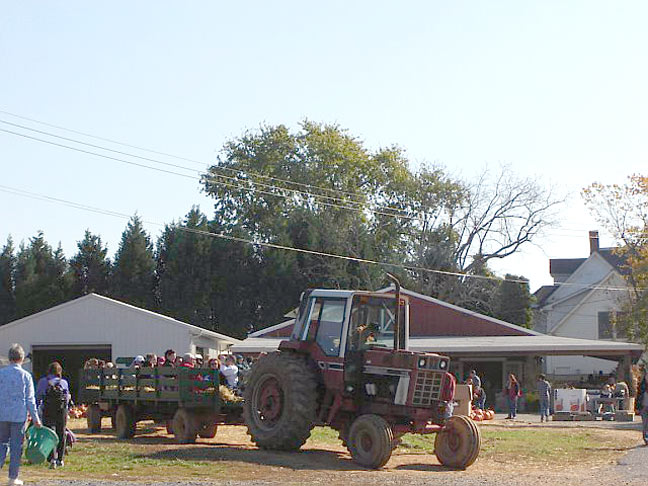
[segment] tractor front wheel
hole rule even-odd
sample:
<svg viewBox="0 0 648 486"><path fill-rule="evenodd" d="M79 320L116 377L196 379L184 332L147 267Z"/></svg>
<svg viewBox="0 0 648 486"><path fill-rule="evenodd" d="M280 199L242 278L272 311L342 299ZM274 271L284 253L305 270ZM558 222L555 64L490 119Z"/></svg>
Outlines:
<svg viewBox="0 0 648 486"><path fill-rule="evenodd" d="M452 416L447 421L445 425L437 435L435 441L435 454L440 463L445 466L460 469L465 469L475 462L479 454L481 446L481 434L479 429L475 423L470 418L463 416Z"/></svg>
<svg viewBox="0 0 648 486"><path fill-rule="evenodd" d="M352 424L347 437L347 447L354 461L366 467L376 469L385 465L389 460L391 456L394 444L394 438L391 426L381 416L370 414L366 414L358 417Z"/></svg>
<svg viewBox="0 0 648 486"><path fill-rule="evenodd" d="M286 352L273 352L260 358L252 370L246 386L243 413L249 436L261 448L284 450L297 450L306 442L314 425L317 407L317 382L315 373L309 366L305 358Z"/></svg>

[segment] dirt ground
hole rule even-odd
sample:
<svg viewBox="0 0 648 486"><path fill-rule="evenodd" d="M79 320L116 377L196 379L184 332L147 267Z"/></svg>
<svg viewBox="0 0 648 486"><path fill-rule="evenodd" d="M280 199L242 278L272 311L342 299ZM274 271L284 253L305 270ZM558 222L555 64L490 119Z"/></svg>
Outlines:
<svg viewBox="0 0 648 486"><path fill-rule="evenodd" d="M270 485L324 484L330 485L367 484L405 484L411 486L422 484L445 485L537 485L544 484L583 485L608 481L614 484L646 484L643 479L639 482L620 482L615 466L620 458L639 444L636 431L610 429L604 433L616 435L624 446L609 450L604 459L584 460L577 465L561 463L542 463L526 464L523 457L481 458L471 467L464 471L450 470L441 466L433 454L396 450L388 464L380 471L367 470L352 462L347 450L339 443L310 440L300 453L289 453L259 450L250 442L243 426L222 426L214 439L202 439L194 445L178 445L159 428L147 430L145 434L137 436L129 443L149 459L180 459L208 464L207 469L193 474L189 471L181 472L182 476L164 473L164 478L152 471L143 476L120 470L102 476L78 474L68 475L58 471L53 474L45 469L30 470L25 477L42 485L59 486L108 486L120 484L145 483L165 486L187 484ZM116 440L111 433L90 436L82 433L82 421L76 424L81 448L85 439L104 441L108 445Z"/></svg>

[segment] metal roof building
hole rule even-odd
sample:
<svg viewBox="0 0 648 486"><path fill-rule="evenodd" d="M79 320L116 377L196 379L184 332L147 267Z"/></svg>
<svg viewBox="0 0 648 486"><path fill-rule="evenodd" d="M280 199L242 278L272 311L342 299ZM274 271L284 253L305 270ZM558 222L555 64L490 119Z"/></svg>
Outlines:
<svg viewBox="0 0 648 486"><path fill-rule="evenodd" d="M163 354L166 349L174 349L177 353L198 352L206 357L215 355L240 341L231 337L191 325L163 315L95 294L90 294L0 326L0 354L4 356L12 343L20 343L27 353L31 353L31 360L24 367L33 372L36 379L42 375L51 361L57 360L63 365L65 373L74 385L78 371L86 360L93 357L114 361L120 357L132 357L149 353Z"/></svg>

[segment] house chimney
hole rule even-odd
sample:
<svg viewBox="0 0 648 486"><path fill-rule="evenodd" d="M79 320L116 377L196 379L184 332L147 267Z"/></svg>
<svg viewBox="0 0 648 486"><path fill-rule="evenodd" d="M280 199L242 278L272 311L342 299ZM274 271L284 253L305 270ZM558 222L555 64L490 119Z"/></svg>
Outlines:
<svg viewBox="0 0 648 486"><path fill-rule="evenodd" d="M599 232L597 231L589 231L589 233L590 255L599 250Z"/></svg>

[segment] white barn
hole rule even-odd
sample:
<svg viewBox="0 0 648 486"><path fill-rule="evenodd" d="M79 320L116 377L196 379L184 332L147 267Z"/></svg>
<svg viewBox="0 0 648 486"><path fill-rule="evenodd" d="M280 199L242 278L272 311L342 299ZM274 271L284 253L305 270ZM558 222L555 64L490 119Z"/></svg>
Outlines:
<svg viewBox="0 0 648 486"><path fill-rule="evenodd" d="M163 354L166 349L172 348L180 355L187 352L200 353L205 357L213 357L240 341L228 336L194 326L166 316L95 294L84 296L12 322L0 327L0 355L5 355L11 343L20 343L32 358L24 367L33 372L36 378L45 372L47 365L54 360L60 361L68 377L75 383L78 371L86 360L92 357L114 361L121 357L127 358L148 353Z"/></svg>

